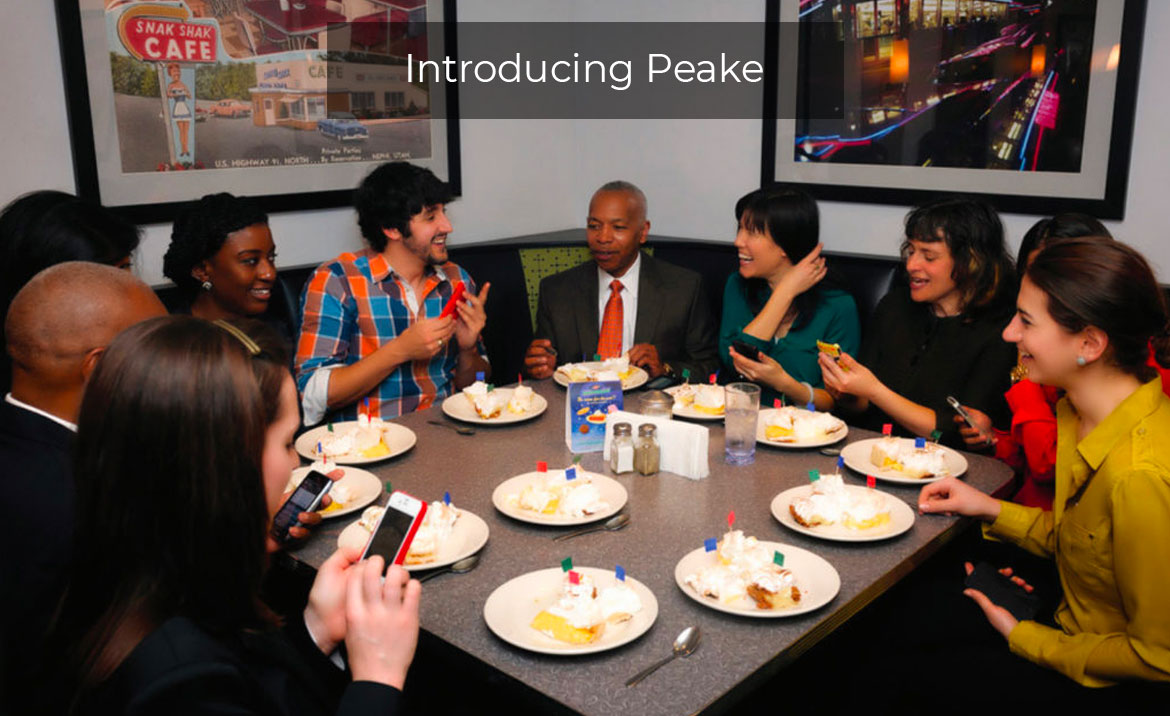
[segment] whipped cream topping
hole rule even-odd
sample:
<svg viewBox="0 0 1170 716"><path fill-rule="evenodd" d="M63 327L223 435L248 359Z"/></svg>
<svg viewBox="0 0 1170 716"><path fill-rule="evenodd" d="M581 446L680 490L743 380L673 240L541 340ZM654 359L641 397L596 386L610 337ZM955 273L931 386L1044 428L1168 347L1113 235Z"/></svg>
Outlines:
<svg viewBox="0 0 1170 716"><path fill-rule="evenodd" d="M570 481L565 479L565 470L555 470L543 474L523 488L520 493L507 496L508 502L522 509L543 513L555 499L557 505L554 514L565 517L581 517L602 511L610 506L602 498L599 489L593 484L591 475L577 467L577 479Z"/></svg>
<svg viewBox="0 0 1170 716"><path fill-rule="evenodd" d="M531 409L534 395L534 391L530 387L523 385L518 385L512 392L511 397L508 403L508 409L513 412L525 412Z"/></svg>
<svg viewBox="0 0 1170 716"><path fill-rule="evenodd" d="M716 410L721 409L725 407L725 396L723 386L703 384L695 386L695 392L694 403L696 406Z"/></svg>
<svg viewBox="0 0 1170 716"><path fill-rule="evenodd" d="M733 603L745 596L749 585L757 585L771 592L777 592L794 586L796 582L791 572L776 565L771 551L758 543L755 537L745 536L741 530L731 530L724 535L717 548L718 562L684 578L684 582L703 595L715 598L725 604Z"/></svg>
<svg viewBox="0 0 1170 716"><path fill-rule="evenodd" d="M812 493L806 497L798 497L791 502L792 508L806 523L822 522L828 524L846 521L863 522L873 519L883 512L888 512L884 495L874 490L848 490L840 474L822 475L812 486Z"/></svg>
<svg viewBox="0 0 1170 716"><path fill-rule="evenodd" d="M845 425L843 421L828 413L808 410L794 406L786 406L769 412L765 422L765 426L772 426L791 431L796 442L809 442L825 438L829 434L835 432Z"/></svg>
<svg viewBox="0 0 1170 716"><path fill-rule="evenodd" d="M355 434L356 430L351 428L343 433L339 432L326 433L319 439L321 450L326 459L347 455L354 452L355 444Z"/></svg>
<svg viewBox="0 0 1170 716"><path fill-rule="evenodd" d="M591 628L605 621L618 623L631 617L642 609L642 602L636 593L624 583L616 580L613 585L599 590L593 578L578 572L579 584L572 584L567 572L562 577L560 597L555 604L547 608L548 613L564 618L573 628L586 629Z"/></svg>
<svg viewBox="0 0 1170 716"><path fill-rule="evenodd" d="M461 513L452 503L448 504L442 501L435 501L430 504L421 524L416 532L409 551L410 555L427 555L437 553L450 537L455 524Z"/></svg>

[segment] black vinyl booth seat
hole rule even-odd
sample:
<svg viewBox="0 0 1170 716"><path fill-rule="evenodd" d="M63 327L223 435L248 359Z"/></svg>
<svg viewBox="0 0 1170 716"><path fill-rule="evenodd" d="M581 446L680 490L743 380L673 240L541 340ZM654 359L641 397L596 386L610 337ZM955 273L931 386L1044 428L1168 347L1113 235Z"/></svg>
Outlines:
<svg viewBox="0 0 1170 716"><path fill-rule="evenodd" d="M523 368L524 353L533 336L529 298L520 250L534 248L548 249L582 247L585 243L584 230L568 230L450 248L450 259L468 271L479 287L488 282L492 284L486 308L487 321L483 337L495 380L502 384L514 381ZM715 317L721 316L724 286L729 275L738 269L735 248L727 243L651 236L647 243L656 257L701 274ZM884 296L902 268L898 258L825 252L829 260L830 278L841 288L850 292L856 300L863 330L879 300ZM267 312L260 318L294 339L299 333L299 307L301 291L315 269L315 264L280 269ZM170 285L154 289L169 311L182 310L182 299L176 288Z"/></svg>

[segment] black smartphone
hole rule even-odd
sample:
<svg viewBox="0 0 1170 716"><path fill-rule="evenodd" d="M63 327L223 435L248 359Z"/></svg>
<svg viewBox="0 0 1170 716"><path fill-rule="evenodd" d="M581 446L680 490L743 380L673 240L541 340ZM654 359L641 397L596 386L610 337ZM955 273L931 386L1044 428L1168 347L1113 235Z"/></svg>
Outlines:
<svg viewBox="0 0 1170 716"><path fill-rule="evenodd" d="M986 562L980 562L966 579L964 585L968 588L980 591L994 603L1006 609L1018 620L1022 621L1034 619L1040 608L1040 598L1035 592L1029 593L1000 573L997 568Z"/></svg>
<svg viewBox="0 0 1170 716"><path fill-rule="evenodd" d="M287 541L290 527L298 525L297 516L302 512L310 512L315 510L319 505L322 499L331 489L333 482L328 476L316 471L310 471L303 479L293 493L280 508L273 520L271 531L272 536L281 542Z"/></svg>
<svg viewBox="0 0 1170 716"><path fill-rule="evenodd" d="M760 353L757 348L740 340L733 340L732 346L736 352L748 359L758 362Z"/></svg>

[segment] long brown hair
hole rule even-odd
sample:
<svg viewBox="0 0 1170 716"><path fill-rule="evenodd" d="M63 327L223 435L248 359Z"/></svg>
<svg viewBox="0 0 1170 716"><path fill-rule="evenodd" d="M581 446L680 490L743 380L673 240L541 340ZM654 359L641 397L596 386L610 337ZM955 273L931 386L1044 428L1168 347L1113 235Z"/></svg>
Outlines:
<svg viewBox="0 0 1170 716"><path fill-rule="evenodd" d="M1130 246L1104 237L1086 237L1052 242L1042 249L1026 272L1026 277L1047 295L1049 315L1068 332L1075 333L1093 325L1105 332L1109 340L1108 359L1122 370L1142 380L1152 380L1154 370L1146 364L1152 346L1159 365L1170 368L1170 340L1167 336L1168 314L1166 300L1145 258Z"/></svg>
<svg viewBox="0 0 1170 716"><path fill-rule="evenodd" d="M76 463L77 507L75 550L69 586L52 641L67 652L66 685L77 700L108 677L143 638L170 617L185 616L212 634L228 635L273 624L272 614L258 598L266 562L265 535L268 517L260 465L268 423L264 397L253 372L253 356L238 337L212 324L185 316L170 316L143 322L121 333L108 347L86 390L79 417Z"/></svg>

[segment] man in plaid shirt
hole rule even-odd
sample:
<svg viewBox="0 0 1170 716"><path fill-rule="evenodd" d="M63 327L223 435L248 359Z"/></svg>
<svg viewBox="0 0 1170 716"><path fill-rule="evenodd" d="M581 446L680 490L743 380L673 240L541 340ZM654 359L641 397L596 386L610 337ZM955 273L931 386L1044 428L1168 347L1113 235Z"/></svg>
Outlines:
<svg viewBox="0 0 1170 716"><path fill-rule="evenodd" d="M354 197L360 228L370 248L344 254L318 268L307 283L301 299L302 325L296 353L296 380L302 396L305 424L312 425L325 417L354 420L359 411L386 418L429 407L436 401L473 382L477 372L489 372L480 335L485 323L484 304L491 284L477 292L469 273L448 260L446 241L452 228L444 209L452 197L449 187L430 171L404 162L382 164L365 178ZM467 290L452 316L439 317L459 281Z"/></svg>

